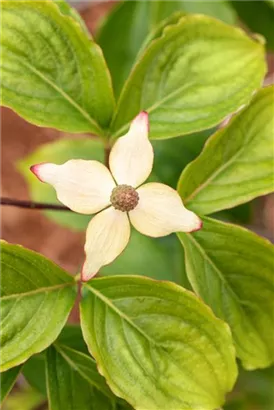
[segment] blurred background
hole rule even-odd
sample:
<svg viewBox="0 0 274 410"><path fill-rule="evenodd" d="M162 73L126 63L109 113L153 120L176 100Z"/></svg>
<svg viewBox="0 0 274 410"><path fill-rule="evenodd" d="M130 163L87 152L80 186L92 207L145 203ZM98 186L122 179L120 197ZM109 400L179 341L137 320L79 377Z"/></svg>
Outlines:
<svg viewBox="0 0 274 410"><path fill-rule="evenodd" d="M238 25L250 33L258 33L266 37L268 72L264 84L274 83L274 4L273 0L263 1L176 1L154 2L153 8L148 1L127 1L123 3L115 1L78 1L71 2L81 14L89 30L101 46L115 81L115 94L119 94L123 82L129 73L132 60L149 31L160 21L176 10L183 10L187 12L208 14L234 25ZM12 243L17 243L41 253L54 261L72 274L77 273L84 258L83 248L85 237L84 228L88 220L75 218L72 222L72 214L53 211L45 213L38 211L2 205L2 238ZM7 108L1 108L2 122L2 197L18 199L34 199L53 203L55 200L52 192L41 193L45 186L35 184L26 174L31 154L39 148L39 156L46 155L46 144L51 141L57 141L61 148L63 138L82 138L87 136L75 134L70 135L51 129L37 127L28 123ZM100 274L104 275L116 273L142 274L160 279L169 279L190 287L184 273L182 247L178 243L175 236L154 240L133 232L129 248L110 266L104 268ZM207 138L214 130L177 139L154 142L155 158L154 177L174 187L184 166L199 154ZM274 368L262 371L248 372L241 371L240 379L225 408L229 410L274 410ZM268 195L232 210L220 213L216 216L248 227L259 234L273 240L274 236L274 195ZM47 408L41 392L29 388L23 379L19 379L14 395L5 402L4 410L26 410ZM78 314L76 309L71 318L72 322L78 322ZM117 61L124 60L123 68L117 66ZM103 155L98 146L98 156Z"/></svg>

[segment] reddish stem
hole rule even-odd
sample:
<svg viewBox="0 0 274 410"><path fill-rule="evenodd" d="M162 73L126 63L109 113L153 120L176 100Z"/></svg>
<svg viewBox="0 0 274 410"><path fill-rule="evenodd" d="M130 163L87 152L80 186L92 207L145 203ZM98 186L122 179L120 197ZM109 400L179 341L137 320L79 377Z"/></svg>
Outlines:
<svg viewBox="0 0 274 410"><path fill-rule="evenodd" d="M20 207L20 208L35 209L55 210L68 211L72 211L67 207L66 206L59 204L50 204L46 203L36 202L25 200L20 200L2 197L1 196L1 200L0 204L2 205Z"/></svg>

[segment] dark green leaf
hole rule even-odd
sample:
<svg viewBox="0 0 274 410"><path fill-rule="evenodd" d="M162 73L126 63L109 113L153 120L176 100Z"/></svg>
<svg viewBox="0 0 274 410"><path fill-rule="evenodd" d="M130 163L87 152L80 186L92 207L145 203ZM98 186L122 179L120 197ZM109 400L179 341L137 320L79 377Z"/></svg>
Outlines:
<svg viewBox="0 0 274 410"><path fill-rule="evenodd" d="M115 95L118 96L129 73L141 45L149 31L149 3L146 1L125 1L119 3L109 15L102 26L97 36L97 40L102 49L111 73Z"/></svg>
<svg viewBox="0 0 274 410"><path fill-rule="evenodd" d="M159 280L170 280L186 287L190 287L186 278L184 266L184 256L180 244L175 235L162 238L151 238L143 235L132 229L129 243L124 252L112 263L104 267L100 271L100 275L106 276L117 275L128 275L128 272L135 275L147 276Z"/></svg>
<svg viewBox="0 0 274 410"><path fill-rule="evenodd" d="M236 14L230 4L226 1L219 0L207 1L180 0L174 1L155 1L151 2L151 7L153 12L154 18L154 24L156 24L169 16L176 11L183 11L187 13L202 14L208 15L224 21L225 22L231 24L236 24Z"/></svg>
<svg viewBox="0 0 274 410"><path fill-rule="evenodd" d="M45 353L43 352L33 356L24 364L23 373L29 384L40 392L46 396L47 394L46 388L45 367ZM76 325L72 325L68 324L62 330L56 342L86 354L89 355L87 347L83 339L82 332L80 326Z"/></svg>
<svg viewBox="0 0 274 410"><path fill-rule="evenodd" d="M227 401L224 407L224 410L249 410L253 409L262 410L269 410L274 408L274 397L273 393L274 377L274 366L266 369L253 371L245 371L240 369L239 377L233 392L228 396Z"/></svg>
<svg viewBox="0 0 274 410"><path fill-rule="evenodd" d="M266 39L266 45L270 50L274 50L274 32L273 28L274 14L273 1L266 1L262 0L252 1L244 0L246 1L230 1L231 5L235 9L243 23L253 32L262 34Z"/></svg>
<svg viewBox="0 0 274 410"><path fill-rule="evenodd" d="M160 140L153 140L152 143L154 150L154 155L153 176L159 181L175 188L182 171L185 167L199 155L202 150L204 144L212 131L210 130L174 139Z"/></svg>
<svg viewBox="0 0 274 410"><path fill-rule="evenodd" d="M57 342L60 344L65 345L73 349L80 351L80 352L88 354L88 350L83 338L81 327L78 325L67 324L62 330L59 336L58 337Z"/></svg>
<svg viewBox="0 0 274 410"><path fill-rule="evenodd" d="M45 364L45 356L44 352L31 356L24 365L22 372L29 385L46 397L47 395L46 385Z"/></svg>
<svg viewBox="0 0 274 410"><path fill-rule="evenodd" d="M99 375L94 360L89 356L63 345L56 344L47 350L46 361L46 368L48 395L51 410L58 410L62 409L71 410L96 410L100 409L109 410L114 410L116 407L116 398L111 392L107 386L103 377Z"/></svg>
<svg viewBox="0 0 274 410"><path fill-rule="evenodd" d="M17 377L19 374L21 370L22 366L17 366L0 374L0 382L1 380L0 387L1 398L0 402L2 403L2 402L9 393L16 381Z"/></svg>

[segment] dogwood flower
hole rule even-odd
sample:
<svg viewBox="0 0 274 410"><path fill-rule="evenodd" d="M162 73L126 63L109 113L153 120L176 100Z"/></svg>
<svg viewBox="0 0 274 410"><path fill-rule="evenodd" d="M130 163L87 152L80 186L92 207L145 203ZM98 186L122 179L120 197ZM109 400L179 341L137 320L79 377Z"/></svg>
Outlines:
<svg viewBox="0 0 274 410"><path fill-rule="evenodd" d="M185 208L177 191L161 183L149 183L142 185L151 173L154 155L152 146L148 138L149 130L148 113L142 112L132 121L128 133L117 140L110 153L109 162L110 170L100 162L91 160L72 159L61 165L50 163L37 164L31 167L31 171L43 182L51 184L55 189L59 200L73 211L84 214L96 214L87 226L85 249L86 257L82 271L82 280L87 281L95 275L101 267L110 263L124 250L129 241L130 235L130 222L140 233L153 237L162 237L178 231L187 232L192 232L202 228L202 223L198 216Z"/></svg>

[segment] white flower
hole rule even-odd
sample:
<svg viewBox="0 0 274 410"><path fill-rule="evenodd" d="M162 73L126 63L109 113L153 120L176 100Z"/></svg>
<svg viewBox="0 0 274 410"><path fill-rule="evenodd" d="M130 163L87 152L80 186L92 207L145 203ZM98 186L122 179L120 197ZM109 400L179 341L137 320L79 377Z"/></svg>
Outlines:
<svg viewBox="0 0 274 410"><path fill-rule="evenodd" d="M51 184L55 189L59 200L73 211L84 214L96 214L87 227L85 248L86 258L82 271L82 279L86 281L93 277L101 267L112 262L125 248L130 238L130 222L140 233L153 237L161 237L178 231L189 232L196 231L202 227L202 222L195 214L185 208L179 195L175 190L161 183L149 183L139 186L147 179L151 172L153 164L153 149L148 137L149 129L148 116L147 112L141 112L132 122L128 133L117 140L111 151L109 160L110 172L101 162L76 159L70 160L61 165L46 163L35 165L31 167L32 172L43 182Z"/></svg>

